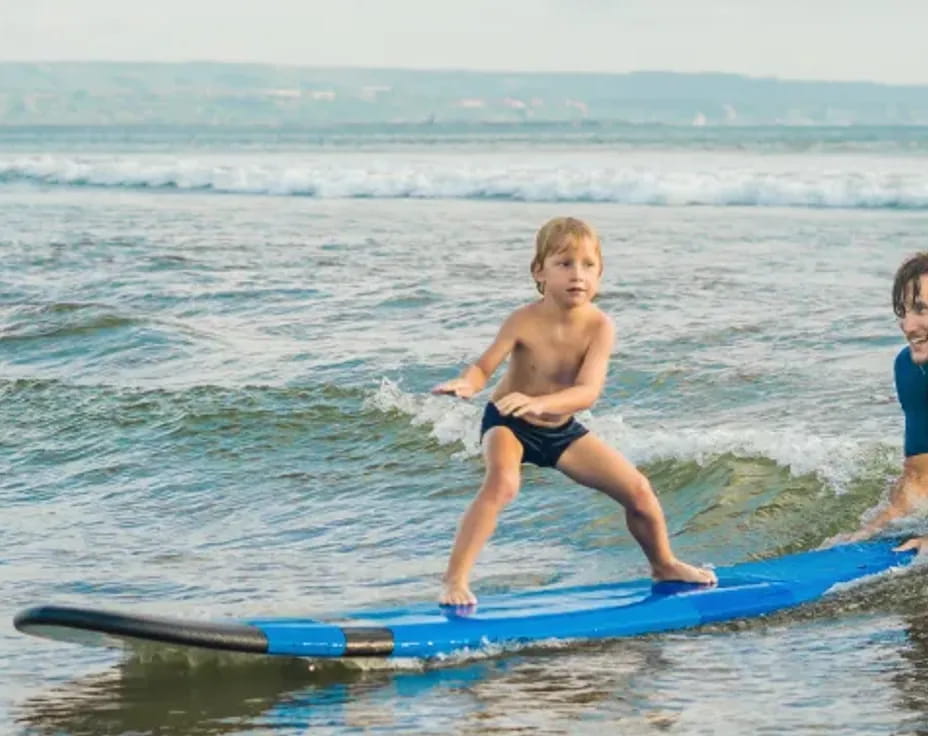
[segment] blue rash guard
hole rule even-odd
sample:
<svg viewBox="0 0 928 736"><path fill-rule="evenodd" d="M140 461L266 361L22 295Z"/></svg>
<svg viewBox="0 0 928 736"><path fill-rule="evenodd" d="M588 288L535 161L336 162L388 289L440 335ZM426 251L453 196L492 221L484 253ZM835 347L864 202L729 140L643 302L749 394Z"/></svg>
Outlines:
<svg viewBox="0 0 928 736"><path fill-rule="evenodd" d="M916 364L912 361L909 346L900 351L895 360L894 369L897 395L905 417L904 453L906 457L928 453L928 368Z"/></svg>

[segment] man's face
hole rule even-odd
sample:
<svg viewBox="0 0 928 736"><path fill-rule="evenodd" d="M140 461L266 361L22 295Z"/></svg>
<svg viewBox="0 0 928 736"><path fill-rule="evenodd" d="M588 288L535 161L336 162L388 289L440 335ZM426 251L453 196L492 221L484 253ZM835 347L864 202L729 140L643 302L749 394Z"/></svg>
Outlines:
<svg viewBox="0 0 928 736"><path fill-rule="evenodd" d="M919 277L918 295L915 294L914 281L905 286L903 305L905 309L905 313L899 320L900 327L910 347L911 358L915 364L928 364L928 274L924 274Z"/></svg>

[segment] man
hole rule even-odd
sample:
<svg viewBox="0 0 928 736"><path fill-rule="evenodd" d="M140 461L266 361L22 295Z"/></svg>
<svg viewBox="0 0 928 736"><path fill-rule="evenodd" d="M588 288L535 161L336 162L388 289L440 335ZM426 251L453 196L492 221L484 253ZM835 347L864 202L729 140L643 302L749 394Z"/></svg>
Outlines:
<svg viewBox="0 0 928 736"><path fill-rule="evenodd" d="M904 452L905 456L902 475L896 481L890 493L889 504L861 529L847 537L845 541L854 541L867 538L881 530L892 521L905 516L920 508L928 508L928 252L921 252L905 260L896 272L892 293L893 308L908 345L900 351L895 360L895 380L897 395L905 417ZM928 551L928 535L909 540L896 549L900 551L912 549Z"/></svg>

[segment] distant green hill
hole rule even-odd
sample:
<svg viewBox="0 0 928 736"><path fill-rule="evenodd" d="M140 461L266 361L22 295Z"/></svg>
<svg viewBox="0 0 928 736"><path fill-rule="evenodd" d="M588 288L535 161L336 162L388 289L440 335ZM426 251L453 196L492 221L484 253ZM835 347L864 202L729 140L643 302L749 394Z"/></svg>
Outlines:
<svg viewBox="0 0 928 736"><path fill-rule="evenodd" d="M92 125L105 124L310 126L343 123L561 121L588 120L693 124L765 125L770 124L928 124L928 86L895 86L867 83L794 81L723 74L680 74L664 72L639 72L627 74L524 73L285 67L259 64L57 62L53 63L0 63L0 125Z"/></svg>

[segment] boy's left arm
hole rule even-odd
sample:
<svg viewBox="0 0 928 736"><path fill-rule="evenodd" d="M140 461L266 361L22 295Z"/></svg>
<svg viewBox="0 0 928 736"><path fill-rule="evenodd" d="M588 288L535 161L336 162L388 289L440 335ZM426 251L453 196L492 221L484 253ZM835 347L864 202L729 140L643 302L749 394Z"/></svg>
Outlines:
<svg viewBox="0 0 928 736"><path fill-rule="evenodd" d="M550 414L559 415L572 414L592 407L598 399L604 387L609 361L614 343L614 328L610 319L604 316L587 350L573 386L554 393L532 398L525 404L512 411L513 416Z"/></svg>

